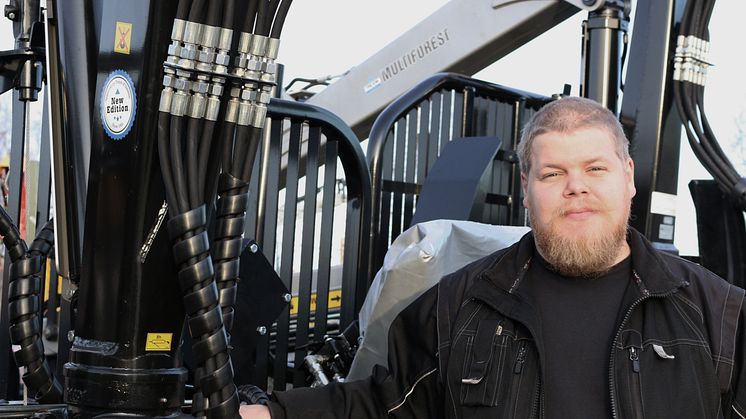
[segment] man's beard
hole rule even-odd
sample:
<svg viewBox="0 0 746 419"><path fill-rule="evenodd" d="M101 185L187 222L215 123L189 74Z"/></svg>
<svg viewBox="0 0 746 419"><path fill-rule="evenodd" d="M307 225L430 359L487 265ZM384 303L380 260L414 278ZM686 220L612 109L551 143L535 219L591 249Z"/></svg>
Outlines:
<svg viewBox="0 0 746 419"><path fill-rule="evenodd" d="M629 210L621 222L595 233L591 235L580 235L576 237L568 237L559 232L555 225L554 219L547 224L543 225L535 222L536 219L529 208L529 215L536 244L542 256L556 272L564 276L573 277L596 278L606 273L613 265L626 239L627 231L627 221L629 217Z"/></svg>

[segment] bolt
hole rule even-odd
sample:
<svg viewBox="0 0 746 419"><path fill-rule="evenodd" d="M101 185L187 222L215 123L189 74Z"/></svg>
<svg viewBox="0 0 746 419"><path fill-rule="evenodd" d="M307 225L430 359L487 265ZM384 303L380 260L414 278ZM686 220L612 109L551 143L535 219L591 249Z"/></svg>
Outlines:
<svg viewBox="0 0 746 419"><path fill-rule="evenodd" d="M258 333L258 334L263 336L266 335L267 331L267 328L264 326L260 326L256 329Z"/></svg>
<svg viewBox="0 0 746 419"><path fill-rule="evenodd" d="M285 301L287 303L291 302L292 298L292 295L289 293L287 293L283 295L284 302Z"/></svg>
<svg viewBox="0 0 746 419"><path fill-rule="evenodd" d="M74 330L69 330L67 334L67 338L69 342L73 342L75 335Z"/></svg>
<svg viewBox="0 0 746 419"><path fill-rule="evenodd" d="M167 398L163 397L159 399L159 402L163 405L167 404L168 401Z"/></svg>
<svg viewBox="0 0 746 419"><path fill-rule="evenodd" d="M250 251L253 253L257 253L257 252L259 249L258 245L256 243L252 243L250 246Z"/></svg>

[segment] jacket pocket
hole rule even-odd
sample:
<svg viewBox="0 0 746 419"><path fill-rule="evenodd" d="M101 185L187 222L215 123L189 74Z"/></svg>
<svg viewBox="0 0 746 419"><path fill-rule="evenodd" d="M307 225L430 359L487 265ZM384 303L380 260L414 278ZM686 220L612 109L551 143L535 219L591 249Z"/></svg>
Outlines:
<svg viewBox="0 0 746 419"><path fill-rule="evenodd" d="M514 328L514 324L511 320L491 319L479 319L477 327L472 332L462 338L454 350L462 354L459 374L460 402L462 406L483 407L491 407L500 406L499 410L524 411L517 406L525 405L529 408L536 378L535 353L532 348L531 341L525 337L519 337Z"/></svg>
<svg viewBox="0 0 746 419"><path fill-rule="evenodd" d="M499 378L505 365L505 340L507 336L502 334L503 328L499 319L481 319L474 335L467 337L464 354L464 361L461 373L461 404L468 405L493 406L497 404L497 396L501 382Z"/></svg>

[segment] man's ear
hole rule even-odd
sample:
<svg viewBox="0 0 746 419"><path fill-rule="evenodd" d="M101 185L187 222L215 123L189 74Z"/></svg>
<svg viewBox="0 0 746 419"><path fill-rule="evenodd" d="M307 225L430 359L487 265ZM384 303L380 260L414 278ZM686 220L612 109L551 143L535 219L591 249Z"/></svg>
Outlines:
<svg viewBox="0 0 746 419"><path fill-rule="evenodd" d="M629 157L626 164L625 170L627 178L627 185L630 195L630 197L634 197L636 194L636 188L634 182L634 161Z"/></svg>
<svg viewBox="0 0 746 419"><path fill-rule="evenodd" d="M528 181L527 176L525 173L521 172L521 183L523 195L523 204L524 208L528 208L528 204L527 200L528 194L527 189L528 185Z"/></svg>

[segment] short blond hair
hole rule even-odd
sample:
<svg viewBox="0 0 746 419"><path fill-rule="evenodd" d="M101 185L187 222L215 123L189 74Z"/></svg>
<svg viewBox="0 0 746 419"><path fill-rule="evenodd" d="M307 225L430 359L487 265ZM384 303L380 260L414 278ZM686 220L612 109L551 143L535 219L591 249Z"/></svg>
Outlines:
<svg viewBox="0 0 746 419"><path fill-rule="evenodd" d="M598 103L589 99L577 97L567 97L549 103L534 114L523 128L518 146L516 151L519 159L521 173L527 174L531 166L532 146L534 139L540 135L551 132L566 133L571 133L580 129L593 127L605 130L609 133L616 143L617 156L624 161L630 158L629 149L629 142L620 123L614 114Z"/></svg>

